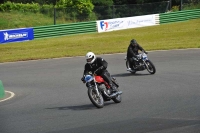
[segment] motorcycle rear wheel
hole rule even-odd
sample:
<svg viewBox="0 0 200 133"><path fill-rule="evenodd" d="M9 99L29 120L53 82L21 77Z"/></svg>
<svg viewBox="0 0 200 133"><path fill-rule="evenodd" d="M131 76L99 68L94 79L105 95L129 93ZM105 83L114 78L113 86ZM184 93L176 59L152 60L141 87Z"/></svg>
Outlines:
<svg viewBox="0 0 200 133"><path fill-rule="evenodd" d="M95 106L98 108L103 108L104 106L104 100L101 94L98 96L97 95L95 90L91 88L88 88L88 95L90 100L93 104Z"/></svg>

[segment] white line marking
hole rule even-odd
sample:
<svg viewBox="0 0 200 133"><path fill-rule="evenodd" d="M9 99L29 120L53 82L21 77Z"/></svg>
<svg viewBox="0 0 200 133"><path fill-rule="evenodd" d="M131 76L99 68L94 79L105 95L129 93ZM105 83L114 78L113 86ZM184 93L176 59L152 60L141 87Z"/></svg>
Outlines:
<svg viewBox="0 0 200 133"><path fill-rule="evenodd" d="M11 94L11 96L5 99L1 100L0 101L1 102L8 100L14 97L15 95L13 92L9 91L4 91Z"/></svg>

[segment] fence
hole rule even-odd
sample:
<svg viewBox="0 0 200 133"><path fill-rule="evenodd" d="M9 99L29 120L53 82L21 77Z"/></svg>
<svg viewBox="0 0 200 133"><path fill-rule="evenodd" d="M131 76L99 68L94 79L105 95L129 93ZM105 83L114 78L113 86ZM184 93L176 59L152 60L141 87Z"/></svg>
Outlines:
<svg viewBox="0 0 200 133"><path fill-rule="evenodd" d="M91 21L89 22L82 22L66 24L62 24L45 26L33 27L34 37L34 39L43 38L60 36L67 35L79 34L88 33L92 33L97 32L97 26L98 28L97 21ZM158 14L155 15L155 24L162 24L174 22L183 21L193 19L200 18L200 9L195 9L193 10L185 10L181 11L164 13ZM2 34L2 39L3 37L5 41L5 36L6 35ZM133 18L132 24L136 23ZM107 23L102 20L106 25ZM119 25L114 25L114 27L118 26ZM146 25L142 25L139 27L144 26ZM10 36L13 37L13 36L14 35ZM132 27L135 28L137 27ZM106 19L105 21L107 21ZM146 19L145 21L147 21ZM111 24L113 24L112 22Z"/></svg>
<svg viewBox="0 0 200 133"><path fill-rule="evenodd" d="M183 21L197 18L200 18L200 9L196 9L192 10L186 10L174 12L166 13L162 13L159 15L160 19L159 17L160 21L160 24L168 23L173 22Z"/></svg>
<svg viewBox="0 0 200 133"><path fill-rule="evenodd" d="M170 1L164 1L162 2L147 3L141 4L137 4L121 5L103 6L95 6L93 10L96 15L98 20L106 19L121 18L126 17L139 16L153 14L157 14L167 12L169 9Z"/></svg>
<svg viewBox="0 0 200 133"><path fill-rule="evenodd" d="M67 24L54 25L46 26L34 27L34 37L35 39L48 37L52 37L66 35L71 35L75 34L88 33L97 32L97 26L96 21L91 21L89 22L83 22ZM191 19L200 18L200 9L196 9L192 10L187 10L174 12L162 13L158 15L160 16L156 16L156 24L161 24L173 22L183 21Z"/></svg>
<svg viewBox="0 0 200 133"><path fill-rule="evenodd" d="M71 35L75 34L88 33L97 32L96 25L96 21L92 21L88 22L83 22L67 24L54 25L46 26L33 27L34 31L34 37L35 39L48 37L52 37L66 35Z"/></svg>

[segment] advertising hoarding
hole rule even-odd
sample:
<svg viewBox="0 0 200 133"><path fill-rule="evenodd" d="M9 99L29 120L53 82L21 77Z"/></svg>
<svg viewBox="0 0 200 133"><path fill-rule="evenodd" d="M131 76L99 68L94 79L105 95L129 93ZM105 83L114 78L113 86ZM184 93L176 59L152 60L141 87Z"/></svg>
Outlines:
<svg viewBox="0 0 200 133"><path fill-rule="evenodd" d="M34 38L33 28L21 28L19 29L12 29L4 30L0 30L0 44L14 42L18 42L22 41L33 40Z"/></svg>

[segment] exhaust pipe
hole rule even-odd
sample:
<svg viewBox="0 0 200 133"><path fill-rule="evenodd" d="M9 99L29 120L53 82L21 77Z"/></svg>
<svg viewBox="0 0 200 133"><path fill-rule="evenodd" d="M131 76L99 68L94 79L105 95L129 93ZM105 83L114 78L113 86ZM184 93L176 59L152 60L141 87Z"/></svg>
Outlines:
<svg viewBox="0 0 200 133"><path fill-rule="evenodd" d="M122 93L122 91L117 91L119 92L116 92L110 95L111 98L115 97L115 96L123 94Z"/></svg>

